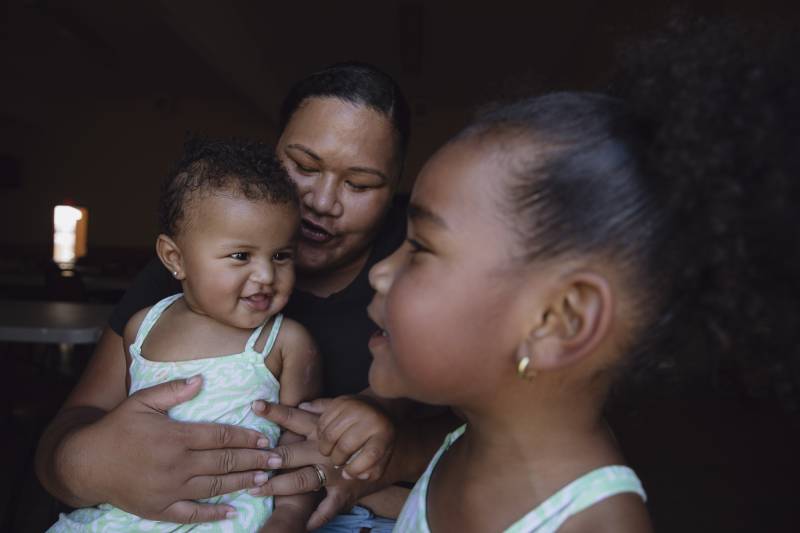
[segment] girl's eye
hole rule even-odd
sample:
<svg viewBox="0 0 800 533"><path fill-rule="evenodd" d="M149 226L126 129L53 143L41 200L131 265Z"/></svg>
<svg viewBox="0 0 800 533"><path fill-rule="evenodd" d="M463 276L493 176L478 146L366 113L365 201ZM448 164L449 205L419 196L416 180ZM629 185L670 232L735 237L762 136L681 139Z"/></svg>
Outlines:
<svg viewBox="0 0 800 533"><path fill-rule="evenodd" d="M407 241L411 248L409 253L413 255L423 252L430 251L425 248L422 244L415 240L411 238L407 238Z"/></svg>
<svg viewBox="0 0 800 533"><path fill-rule="evenodd" d="M228 256L235 260L240 261L245 261L249 259L249 253L245 252L235 252L231 254Z"/></svg>
<svg viewBox="0 0 800 533"><path fill-rule="evenodd" d="M292 252L286 251L276 252L272 257L273 261L281 263L290 261L294 258Z"/></svg>

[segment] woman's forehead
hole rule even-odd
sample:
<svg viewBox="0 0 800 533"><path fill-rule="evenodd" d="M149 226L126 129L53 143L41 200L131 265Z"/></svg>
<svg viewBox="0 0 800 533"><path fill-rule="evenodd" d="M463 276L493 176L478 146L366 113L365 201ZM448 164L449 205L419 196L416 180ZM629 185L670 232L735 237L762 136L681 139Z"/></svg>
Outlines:
<svg viewBox="0 0 800 533"><path fill-rule="evenodd" d="M314 151L331 151L351 157L365 157L375 159L392 158L395 147L395 136L390 119L380 112L368 106L356 104L333 97L314 97L306 100L298 107L287 124L279 142L283 146L295 142L304 144Z"/></svg>

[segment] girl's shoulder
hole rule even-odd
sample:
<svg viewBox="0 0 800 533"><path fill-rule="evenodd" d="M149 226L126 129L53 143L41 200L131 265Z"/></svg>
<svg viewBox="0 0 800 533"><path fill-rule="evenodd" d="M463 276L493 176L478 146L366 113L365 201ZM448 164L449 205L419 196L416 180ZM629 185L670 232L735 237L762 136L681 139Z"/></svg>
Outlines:
<svg viewBox="0 0 800 533"><path fill-rule="evenodd" d="M129 346L135 342L137 335L147 315L154 306L149 306L134 313L125 325L123 336L124 342L126 347Z"/></svg>
<svg viewBox="0 0 800 533"><path fill-rule="evenodd" d="M648 533L654 531L645 504L639 495L629 492L614 495L598 502L567 519L558 531L564 533Z"/></svg>

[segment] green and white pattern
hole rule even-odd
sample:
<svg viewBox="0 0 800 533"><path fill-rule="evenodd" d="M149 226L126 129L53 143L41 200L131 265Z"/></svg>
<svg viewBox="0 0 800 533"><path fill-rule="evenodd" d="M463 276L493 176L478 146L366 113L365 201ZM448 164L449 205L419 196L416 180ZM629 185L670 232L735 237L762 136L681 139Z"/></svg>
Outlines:
<svg viewBox="0 0 800 533"><path fill-rule="evenodd" d="M252 414L251 402L257 399L279 402L279 382L266 367L265 361L273 346L282 322L282 315L275 316L269 337L262 352L257 352L254 346L265 324L252 332L243 352L237 354L175 362L158 362L145 359L141 354L141 347L147 335L164 310L183 294L176 294L157 303L147 314L130 349L131 359L131 387L129 393L171 380L187 378L200 373L204 378L203 390L193 399L170 410L168 415L175 420L198 422L210 422L242 426L262 432L270 440L270 446L276 445L281 432L278 426ZM237 517L217 522L197 524L177 524L144 519L107 504L96 507L79 509L67 515L62 514L59 521L47 531L54 532L187 532L242 533L256 531L272 513L272 498L253 497L244 490L202 501L228 504L237 509Z"/></svg>
<svg viewBox="0 0 800 533"><path fill-rule="evenodd" d="M607 466L590 472L567 485L536 508L506 529L504 533L553 533L571 516L604 499L620 493L633 492L646 500L646 495L636 474L627 466ZM427 520L426 502L429 483L432 472L443 454L466 430L465 424L447 436L444 442L411 492L401 512L394 529L395 533L430 533Z"/></svg>

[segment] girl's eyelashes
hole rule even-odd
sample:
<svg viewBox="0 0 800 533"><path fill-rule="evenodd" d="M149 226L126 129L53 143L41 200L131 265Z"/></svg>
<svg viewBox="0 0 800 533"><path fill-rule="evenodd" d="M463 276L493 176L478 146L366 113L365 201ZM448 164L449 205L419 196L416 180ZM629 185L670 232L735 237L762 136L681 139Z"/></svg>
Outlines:
<svg viewBox="0 0 800 533"><path fill-rule="evenodd" d="M230 253L229 257L235 260L240 261L245 261L249 259L249 253L245 252L235 252L231 254Z"/></svg>
<svg viewBox="0 0 800 533"><path fill-rule="evenodd" d="M418 241L412 238L406 238L407 241L411 248L410 253L412 254L416 254L421 252L425 252L430 251L425 247Z"/></svg>

